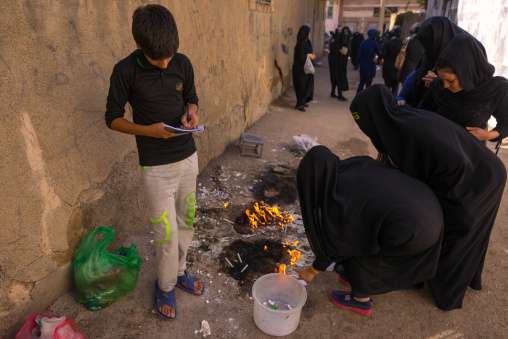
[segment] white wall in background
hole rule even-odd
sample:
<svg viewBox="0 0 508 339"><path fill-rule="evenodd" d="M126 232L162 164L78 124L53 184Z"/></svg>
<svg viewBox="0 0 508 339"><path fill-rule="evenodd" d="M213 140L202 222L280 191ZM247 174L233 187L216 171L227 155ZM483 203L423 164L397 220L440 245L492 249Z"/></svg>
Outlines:
<svg viewBox="0 0 508 339"><path fill-rule="evenodd" d="M495 75L508 78L508 0L490 0L487 2L484 0L460 0L458 6L458 25L477 38L483 44L486 49L489 62L493 64L496 68Z"/></svg>

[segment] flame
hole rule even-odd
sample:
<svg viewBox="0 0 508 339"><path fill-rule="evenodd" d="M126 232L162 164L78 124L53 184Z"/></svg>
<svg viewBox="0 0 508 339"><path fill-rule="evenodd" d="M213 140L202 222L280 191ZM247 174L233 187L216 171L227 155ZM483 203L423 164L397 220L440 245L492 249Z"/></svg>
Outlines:
<svg viewBox="0 0 508 339"><path fill-rule="evenodd" d="M226 208L228 207L229 203L230 202L225 202L227 203L223 204L223 207Z"/></svg>
<svg viewBox="0 0 508 339"><path fill-rule="evenodd" d="M293 266L295 265L296 261L298 261L300 258L300 251L296 250L288 250L288 251L291 256L291 260L290 265Z"/></svg>
<svg viewBox="0 0 508 339"><path fill-rule="evenodd" d="M285 223L286 224L292 221L293 219L289 212L283 211L285 212L280 213L277 206L270 207L270 206L264 204L264 201L262 201L253 203L254 210L252 213L248 208L245 212L249 219L250 226L254 229L258 228L258 225L279 225L283 227Z"/></svg>
<svg viewBox="0 0 508 339"><path fill-rule="evenodd" d="M286 245L294 247L298 245L300 242L301 241L296 241L290 244L289 245L289 241L286 239L285 241Z"/></svg>
<svg viewBox="0 0 508 339"><path fill-rule="evenodd" d="M279 272L277 273L286 274L286 266L285 264L281 264L279 267Z"/></svg>
<svg viewBox="0 0 508 339"><path fill-rule="evenodd" d="M265 252L267 250L267 246L265 244L264 248Z"/></svg>

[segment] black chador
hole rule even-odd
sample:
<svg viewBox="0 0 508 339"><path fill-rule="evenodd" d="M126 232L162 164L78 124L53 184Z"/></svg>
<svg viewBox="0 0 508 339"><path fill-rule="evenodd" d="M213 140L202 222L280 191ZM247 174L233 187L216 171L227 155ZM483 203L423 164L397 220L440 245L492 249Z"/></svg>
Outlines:
<svg viewBox="0 0 508 339"><path fill-rule="evenodd" d="M307 55L313 53L312 45L309 39L310 27L306 26L302 26L299 30L297 36L297 43L294 52L294 61L292 70L293 84L297 100L296 107L294 108L302 108L308 102L312 101L314 89L314 74L305 74L304 70L304 66L307 59Z"/></svg>
<svg viewBox="0 0 508 339"><path fill-rule="evenodd" d="M442 207L444 220L444 234L440 257L435 277L428 281L437 304L441 309L450 310L462 307L462 301L469 286L477 290L481 289L481 277L491 231L495 221L506 182L506 170L503 162L474 136L457 124L439 115L405 105L399 106L391 93L385 86L374 85L356 96L350 108L356 122L360 128L370 139L379 152L387 154L400 171L427 184L437 197Z"/></svg>
<svg viewBox="0 0 508 339"><path fill-rule="evenodd" d="M306 232L316 258L313 264L314 269L324 271L333 262L341 264L345 270L345 276L354 289L366 294L378 294L409 287L433 277L436 269L441 242L443 225L442 211L438 201L430 189L423 183L381 163L367 156L354 157L341 160L324 146L315 146L309 150L300 163L297 174L297 182L302 214Z"/></svg>
<svg viewBox="0 0 508 339"><path fill-rule="evenodd" d="M347 69L348 59L351 52L350 43L351 33L348 27L344 27L340 33L336 33L330 48L330 53L328 57L330 75L330 79L332 87L331 94L332 97L337 97L342 100L344 100L343 91L349 91L349 86L347 76ZM336 87L338 91L338 95L335 94Z"/></svg>

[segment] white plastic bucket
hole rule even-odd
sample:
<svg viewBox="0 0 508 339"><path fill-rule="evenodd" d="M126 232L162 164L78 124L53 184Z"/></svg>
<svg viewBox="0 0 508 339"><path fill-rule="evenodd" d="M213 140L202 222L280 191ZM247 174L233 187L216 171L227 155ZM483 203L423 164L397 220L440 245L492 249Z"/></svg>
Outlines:
<svg viewBox="0 0 508 339"><path fill-rule="evenodd" d="M252 290L254 301L254 308L253 315L254 321L260 330L267 334L275 336L283 336L292 333L298 326L302 308L306 302L307 294L305 287L296 279L288 275L276 273L272 273L263 276L257 279L254 284ZM270 301L278 305L277 310L272 309Z"/></svg>

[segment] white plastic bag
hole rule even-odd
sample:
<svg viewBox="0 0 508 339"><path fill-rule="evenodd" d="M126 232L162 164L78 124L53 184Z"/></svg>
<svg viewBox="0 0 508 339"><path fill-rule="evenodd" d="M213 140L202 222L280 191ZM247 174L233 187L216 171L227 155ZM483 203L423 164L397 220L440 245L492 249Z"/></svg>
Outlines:
<svg viewBox="0 0 508 339"><path fill-rule="evenodd" d="M311 148L317 145L319 145L317 142L317 137L313 138L306 134L304 134L297 136L293 136L292 140L290 142L290 147L294 150L302 154L306 154Z"/></svg>
<svg viewBox="0 0 508 339"><path fill-rule="evenodd" d="M315 70L311 60L309 56L309 54L307 54L307 58L304 67L304 73L307 74L315 74Z"/></svg>

